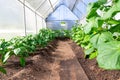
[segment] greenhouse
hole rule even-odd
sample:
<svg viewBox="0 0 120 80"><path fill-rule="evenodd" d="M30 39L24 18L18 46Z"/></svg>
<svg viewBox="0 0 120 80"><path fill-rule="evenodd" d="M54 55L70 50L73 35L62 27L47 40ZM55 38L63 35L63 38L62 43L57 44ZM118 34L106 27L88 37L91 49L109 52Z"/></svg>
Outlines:
<svg viewBox="0 0 120 80"><path fill-rule="evenodd" d="M0 0L0 80L120 80L120 0Z"/></svg>

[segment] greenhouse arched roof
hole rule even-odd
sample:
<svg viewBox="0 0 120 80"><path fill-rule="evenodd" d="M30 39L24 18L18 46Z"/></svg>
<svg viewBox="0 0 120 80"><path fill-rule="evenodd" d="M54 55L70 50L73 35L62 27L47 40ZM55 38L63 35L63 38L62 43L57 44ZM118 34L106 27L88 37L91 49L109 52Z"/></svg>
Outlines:
<svg viewBox="0 0 120 80"><path fill-rule="evenodd" d="M79 19L83 17L82 16L86 13L86 8L88 4L88 3L98 1L96 0L18 0L27 6L30 7L32 7L36 12L40 13L43 18L45 18L51 13L55 11L57 7L61 6L59 5L64 5L72 11Z"/></svg>

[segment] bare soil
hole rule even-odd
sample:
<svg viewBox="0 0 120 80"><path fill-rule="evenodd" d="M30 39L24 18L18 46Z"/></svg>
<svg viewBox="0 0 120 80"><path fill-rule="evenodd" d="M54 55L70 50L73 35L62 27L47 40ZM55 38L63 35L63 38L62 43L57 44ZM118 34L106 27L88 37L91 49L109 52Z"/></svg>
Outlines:
<svg viewBox="0 0 120 80"><path fill-rule="evenodd" d="M0 80L120 80L120 71L118 70L112 70L110 71L99 68L97 63L95 59L91 60L87 59L84 59L84 55L83 50L82 48L76 45L77 44L68 39L57 39L53 41L52 41L48 46L43 49L38 48L36 51L36 52L30 54L30 55L26 60L26 65L25 67L21 67L19 62L19 58L18 58L14 56L10 58L5 66L4 66L7 71L7 75L0 73Z"/></svg>
<svg viewBox="0 0 120 80"><path fill-rule="evenodd" d="M91 60L89 59L85 59L84 57L84 53L82 48L77 45L75 45L77 44L71 41L70 43L71 47L76 55L82 67L87 75L89 79L90 80L120 80L120 70L106 70L99 68L97 63L96 59Z"/></svg>
<svg viewBox="0 0 120 80"><path fill-rule="evenodd" d="M51 41L50 45L43 49L39 49L39 47L36 52L31 54L27 59L26 61L26 65L25 67L21 67L19 63L19 58L17 58L14 56L9 59L7 65L6 63L5 68L7 71L7 75L0 73L0 80L89 80L81 66L78 61L69 44L68 45L69 40L56 40L52 42Z"/></svg>

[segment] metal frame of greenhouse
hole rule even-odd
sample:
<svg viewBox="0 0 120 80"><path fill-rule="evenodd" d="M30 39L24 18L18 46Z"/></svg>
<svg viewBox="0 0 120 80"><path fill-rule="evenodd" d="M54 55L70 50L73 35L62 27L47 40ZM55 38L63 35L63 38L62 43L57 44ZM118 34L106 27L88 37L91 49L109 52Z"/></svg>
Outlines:
<svg viewBox="0 0 120 80"><path fill-rule="evenodd" d="M58 11L59 12L57 13L61 16L57 16L58 18L58 20L50 18L48 21L52 22L49 24L47 24L47 17L49 16L56 11L56 10L60 5L64 5L78 18L77 21L81 22L79 23L83 23L85 22L84 19L87 12L86 8L89 3L97 1L98 0L0 0L0 12L1 10L0 17L0 38L10 38L14 36L25 36L25 35L38 33L41 28L46 28L47 25L47 27L55 21L58 22L64 21L63 19L62 21L60 17L64 17L65 15L62 15L58 13L60 13L62 12ZM66 15L68 15L70 18L69 13L70 12L66 12ZM65 21L66 21L70 21L73 19L71 18L71 20L67 19L66 18ZM73 20L74 24L76 20ZM54 25L58 26L57 24ZM70 22L68 22L69 25ZM12 34L9 33L11 32ZM53 24L52 26L54 26Z"/></svg>

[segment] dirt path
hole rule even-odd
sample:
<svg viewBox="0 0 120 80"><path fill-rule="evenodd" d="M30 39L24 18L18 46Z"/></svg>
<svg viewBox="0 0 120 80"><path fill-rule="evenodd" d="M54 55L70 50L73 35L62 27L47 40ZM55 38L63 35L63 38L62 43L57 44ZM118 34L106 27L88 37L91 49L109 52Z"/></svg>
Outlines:
<svg viewBox="0 0 120 80"><path fill-rule="evenodd" d="M48 49L45 51L40 51L40 53L36 55L32 56L30 56L27 60L27 65L23 68L24 67L20 67L18 59L14 58L10 60L9 61L7 65L6 64L7 75L0 74L0 80L89 80L83 70L77 59L70 46L68 42L70 41L63 41L59 40L56 42L53 43L57 45L56 46L52 46Z"/></svg>
<svg viewBox="0 0 120 80"><path fill-rule="evenodd" d="M57 55L54 57L55 60L53 64L52 65L52 73L51 73L52 75L50 76L50 80L88 80L88 79L81 67L78 61L75 56L75 55L72 50L67 41L66 42L62 41L60 41L58 42L58 46L57 48L53 54L53 55Z"/></svg>

